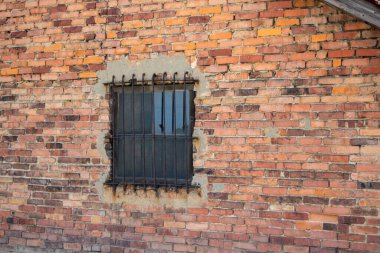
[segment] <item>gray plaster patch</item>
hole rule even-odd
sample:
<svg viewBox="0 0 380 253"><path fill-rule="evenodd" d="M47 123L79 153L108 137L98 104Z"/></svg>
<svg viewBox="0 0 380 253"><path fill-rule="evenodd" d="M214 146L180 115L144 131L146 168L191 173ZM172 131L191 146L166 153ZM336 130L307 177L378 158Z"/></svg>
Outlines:
<svg viewBox="0 0 380 253"><path fill-rule="evenodd" d="M116 203L128 205L137 206L140 208L148 208L157 206L175 208L204 207L207 202L207 196L208 192L206 187L207 181L207 175L195 175L193 179L193 183L200 184L204 187L196 188L191 188L188 193L185 188L177 190L171 189L167 190L162 188L155 190L151 188L144 189L140 188L135 189L131 186L129 186L124 190L123 187L117 187L115 191L112 187L104 185L103 184L101 192L103 196L102 200L107 203Z"/></svg>
<svg viewBox="0 0 380 253"><path fill-rule="evenodd" d="M207 143L205 135L200 129L195 128L193 134L193 138L197 139L196 140L197 154L200 155L206 153L207 149Z"/></svg>
<svg viewBox="0 0 380 253"><path fill-rule="evenodd" d="M306 130L311 130L311 123L309 118L304 118L300 123L302 127Z"/></svg>
<svg viewBox="0 0 380 253"><path fill-rule="evenodd" d="M103 84L112 81L113 76L115 76L115 81L121 81L123 75L125 76L125 80L129 80L133 74L140 80L145 72L145 80L152 79L153 74L161 75L166 71L169 78L177 71L177 79L183 79L185 72L189 72L189 75L198 81L194 88L196 92L195 103L199 97L209 96L208 84L207 80L203 73L196 67L197 62L188 63L185 56L158 56L157 58L147 59L136 61L132 61L125 59L109 62L108 61L106 70L97 71L97 83L95 86L95 93L105 97L107 90L107 86ZM179 207L183 208L188 207L199 207L204 206L207 201L208 190L207 189L208 180L207 175L201 174L194 175L192 185L196 185L200 188L192 188L189 193L182 189L177 191L161 189L156 190L148 188L146 189L134 189L130 186L123 190L123 187L116 187L116 191L111 187L104 184L109 176L109 172L101 173L101 178L97 181L95 186L99 193L101 200L108 203L116 203L132 205L137 205L142 207L157 206ZM197 156L206 152L207 146L206 137L199 129L195 129L193 134L197 143ZM105 147L105 139L107 132L101 132L98 137L97 142L97 148L101 158L108 159Z"/></svg>
<svg viewBox="0 0 380 253"><path fill-rule="evenodd" d="M104 96L106 93L106 88L104 84L112 81L113 76L115 76L115 81L121 81L123 74L128 81L134 73L137 79L141 79L144 72L146 79L152 79L153 74L162 74L167 71L168 75L173 75L176 71L178 74L178 78L182 78L187 71L195 79L199 80L199 84L195 88L197 92L197 97L203 96L208 93L207 80L201 71L196 66L196 62L190 65L187 61L185 56L161 56L151 59L146 59L139 61L131 61L128 59L124 59L108 62L106 70L98 71L97 73L98 81L95 87L95 92Z"/></svg>
<svg viewBox="0 0 380 253"><path fill-rule="evenodd" d="M100 178L97 182L96 181L95 187L99 194L100 200L104 202L107 202L105 198L105 185L104 185L109 175L109 172L108 172L101 173Z"/></svg>
<svg viewBox="0 0 380 253"><path fill-rule="evenodd" d="M105 147L105 142L106 134L109 132L107 131L101 131L97 138L97 150L102 158L103 159L108 159L108 158Z"/></svg>
<svg viewBox="0 0 380 253"><path fill-rule="evenodd" d="M225 184L221 183L214 183L213 185L212 183L212 188L213 192L224 192L225 190Z"/></svg>
<svg viewBox="0 0 380 253"><path fill-rule="evenodd" d="M277 137L279 136L277 130L278 132L278 129L273 127L268 127L270 128L265 128L265 135L268 137L272 138Z"/></svg>

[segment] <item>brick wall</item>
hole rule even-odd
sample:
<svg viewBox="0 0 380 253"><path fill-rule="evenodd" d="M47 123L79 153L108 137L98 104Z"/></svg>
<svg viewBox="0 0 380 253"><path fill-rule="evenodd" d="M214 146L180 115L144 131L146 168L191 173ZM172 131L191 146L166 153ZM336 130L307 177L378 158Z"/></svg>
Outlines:
<svg viewBox="0 0 380 253"><path fill-rule="evenodd" d="M204 252L232 251L279 252L380 252L379 219L380 196L379 93L380 68L379 30L322 3L311 0L278 1L260 0L199 0L195 1L149 0L90 1L70 0L39 0L17 1L9 0L0 2L0 251L27 251L37 247L49 252L141 252L145 250ZM98 136L109 129L109 99L94 92L98 71L107 69L106 63L126 57L135 61L164 55L187 57L188 64L196 62L197 67L207 78L209 92L196 98L196 129L203 134L207 145L204 154L194 151L196 174L206 175L207 202L201 207L174 208L163 205L145 207L104 200L98 190L102 175L110 170L110 161L99 153Z"/></svg>

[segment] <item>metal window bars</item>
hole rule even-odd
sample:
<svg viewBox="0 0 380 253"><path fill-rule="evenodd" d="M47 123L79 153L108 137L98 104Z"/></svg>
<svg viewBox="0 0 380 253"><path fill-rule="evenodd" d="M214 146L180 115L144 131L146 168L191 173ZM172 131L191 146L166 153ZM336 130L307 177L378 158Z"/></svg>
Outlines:
<svg viewBox="0 0 380 253"><path fill-rule="evenodd" d="M110 179L105 183L115 187L119 185L128 185L157 188L159 187L190 188L193 170L192 163L192 136L194 124L194 87L196 80L189 76L188 72L184 73L183 79L177 78L178 72L174 73L170 79L166 72L161 75L153 74L151 81L146 79L143 73L141 80L137 80L135 74L127 82L123 74L121 81L116 82L114 75L111 82L105 84L110 86L111 127L112 141L112 165Z"/></svg>

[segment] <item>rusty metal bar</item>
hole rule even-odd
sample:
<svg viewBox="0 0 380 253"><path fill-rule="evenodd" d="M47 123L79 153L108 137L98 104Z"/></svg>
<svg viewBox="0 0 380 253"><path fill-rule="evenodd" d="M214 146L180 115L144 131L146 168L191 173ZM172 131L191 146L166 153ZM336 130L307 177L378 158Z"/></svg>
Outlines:
<svg viewBox="0 0 380 253"><path fill-rule="evenodd" d="M172 108L172 127L174 134L174 155L173 160L174 158L174 164L173 164L175 171L175 185L177 185L178 173L177 162L177 158L176 141L176 108L175 104L176 102L175 98L176 90L175 85L176 87L175 81L176 81L175 77L179 73L175 72L173 78L173 89Z"/></svg>
<svg viewBox="0 0 380 253"><path fill-rule="evenodd" d="M154 188L156 188L156 167L154 166L155 164L155 110L154 112L155 104L155 99L154 101L155 96L154 92L155 79L156 75L154 74L153 73L152 80L152 105L151 109L152 119L152 132L153 136L152 141L152 149L153 157L152 166L154 181Z"/></svg>
<svg viewBox="0 0 380 253"><path fill-rule="evenodd" d="M124 86L125 82L124 80L125 78L124 74L122 77L122 127L123 125L122 130L125 131L125 84ZM126 142L125 141L125 137L122 137L123 156L123 182L127 181L126 180L126 167L125 150L125 146ZM120 159L120 156L119 157Z"/></svg>
<svg viewBox="0 0 380 253"><path fill-rule="evenodd" d="M185 72L184 77L184 101L183 122L183 127L185 135L187 136L187 126L186 121L187 117L186 104L186 91L187 85L186 81L188 74L188 72ZM190 190L189 189L189 183L188 185L189 177L189 171L187 159L188 150L188 141L186 137L185 142L185 148L184 167L186 171L186 191ZM190 101L190 98L189 99Z"/></svg>
<svg viewBox="0 0 380 253"><path fill-rule="evenodd" d="M163 133L163 141L164 149L163 147L164 159L164 166L163 171L164 169L164 174L165 186L167 186L167 171L166 164L167 166L166 159L167 154L166 145L166 126L165 128L166 121L165 112L166 114L165 107L165 85L163 86L162 99L162 116L161 121ZM166 71L163 76L163 83L165 83L165 79L167 75Z"/></svg>
<svg viewBox="0 0 380 253"><path fill-rule="evenodd" d="M136 179L135 171L136 167L135 161L136 163L135 153L136 143L135 136L135 114L135 106L134 95L135 97L134 91L135 93L134 87L135 89L134 84L135 76L134 73L131 80L132 92L132 124L133 142L132 158L133 176L133 185L135 185Z"/></svg>
<svg viewBox="0 0 380 253"><path fill-rule="evenodd" d="M144 80L145 74L143 74L142 79L142 126L143 130L142 135L143 133L142 140L142 149L143 147L142 157L144 180L144 190L146 187L146 177L145 160L145 123L145 112L144 108L145 104L145 98L144 100L145 92L144 94L145 89L144 84Z"/></svg>
<svg viewBox="0 0 380 253"><path fill-rule="evenodd" d="M112 78L112 83L110 87L110 93L111 97L110 101L111 103L111 107L112 113L111 111L112 119L111 117L112 141L112 148L113 146L112 153L112 164L111 173L112 183L115 187L116 168L115 161L116 161L115 157L115 153L116 153L114 150L115 146L115 142L119 140L115 138L116 134L116 120L115 122L116 116L116 108L115 110L116 100L114 90L115 75Z"/></svg>

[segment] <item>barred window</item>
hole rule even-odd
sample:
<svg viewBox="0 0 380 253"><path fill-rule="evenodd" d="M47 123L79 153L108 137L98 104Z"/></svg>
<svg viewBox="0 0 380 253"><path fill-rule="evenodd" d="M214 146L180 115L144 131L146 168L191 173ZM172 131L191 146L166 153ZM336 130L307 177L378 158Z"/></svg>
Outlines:
<svg viewBox="0 0 380 253"><path fill-rule="evenodd" d="M133 76L129 81L124 81L124 75L122 81L117 83L113 81L111 85L112 107L112 172L111 180L113 185L127 185L161 187L159 186L176 187L190 187L193 172L192 161L192 137L194 122L194 86L195 80L189 78L186 72L182 80L176 80L177 72L169 79L165 72L161 78L153 74L152 80L144 80L144 76L139 81Z"/></svg>

